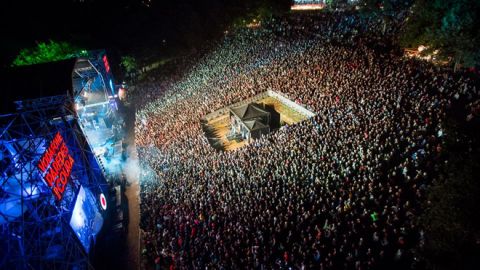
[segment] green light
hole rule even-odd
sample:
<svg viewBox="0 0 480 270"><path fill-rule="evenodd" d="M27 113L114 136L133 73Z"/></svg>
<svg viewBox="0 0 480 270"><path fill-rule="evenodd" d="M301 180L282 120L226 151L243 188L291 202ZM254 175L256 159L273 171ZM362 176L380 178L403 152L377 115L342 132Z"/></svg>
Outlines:
<svg viewBox="0 0 480 270"><path fill-rule="evenodd" d="M58 61L75 57L80 56L85 56L88 54L87 50L82 50L78 48L67 42L58 42L50 40L49 42L42 42L38 43L36 47L32 48L26 48L21 50L13 62L11 66L21 66L30 65L49 62Z"/></svg>

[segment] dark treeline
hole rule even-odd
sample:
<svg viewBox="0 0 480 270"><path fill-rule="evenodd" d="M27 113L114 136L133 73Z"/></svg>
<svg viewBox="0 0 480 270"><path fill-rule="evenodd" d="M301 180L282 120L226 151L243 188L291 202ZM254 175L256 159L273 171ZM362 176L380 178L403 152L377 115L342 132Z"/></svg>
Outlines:
<svg viewBox="0 0 480 270"><path fill-rule="evenodd" d="M126 53L134 52L141 56L144 48L150 49L147 53L151 56L151 50L161 49L165 53L171 52L176 53L180 50L193 48L203 41L214 38L220 34L232 23L235 18L254 11L260 7L265 7L271 10L287 10L290 0L273 1L269 0L177 0L173 1L155 0L148 1L134 0L102 1L84 0L86 1L41 1L27 4L14 1L4 2L0 11L0 27L2 35L1 54L0 62L2 66L9 64L21 48L36 46L34 42L45 41L51 39L71 42L76 45L88 48L107 48Z"/></svg>

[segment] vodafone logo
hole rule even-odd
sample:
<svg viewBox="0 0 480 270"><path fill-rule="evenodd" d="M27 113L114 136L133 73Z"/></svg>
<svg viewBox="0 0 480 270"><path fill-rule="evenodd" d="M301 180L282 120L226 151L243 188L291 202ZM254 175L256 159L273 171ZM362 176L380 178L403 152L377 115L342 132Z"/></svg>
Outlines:
<svg viewBox="0 0 480 270"><path fill-rule="evenodd" d="M107 206L107 202L105 197L103 193L101 193L100 196L100 203L103 210L106 210Z"/></svg>

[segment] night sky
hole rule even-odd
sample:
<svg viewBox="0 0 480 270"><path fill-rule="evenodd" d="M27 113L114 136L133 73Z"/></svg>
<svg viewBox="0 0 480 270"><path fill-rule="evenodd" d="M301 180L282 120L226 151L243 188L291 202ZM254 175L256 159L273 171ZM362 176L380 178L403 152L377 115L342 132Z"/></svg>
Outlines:
<svg viewBox="0 0 480 270"><path fill-rule="evenodd" d="M10 0L3 2L0 11L0 21L2 38L0 62L3 67L9 64L21 48L36 46L34 42L52 40L68 41L75 45L89 49L106 48L121 54L135 54L139 56L152 56L150 52L160 50L165 54L174 54L184 49L190 49L201 44L202 42L217 37L236 18L252 11L262 5L276 9L287 9L291 1L287 0L274 1L270 0L176 0L172 1L160 0L143 1L137 0L98 1L92 0L35 1L31 3Z"/></svg>

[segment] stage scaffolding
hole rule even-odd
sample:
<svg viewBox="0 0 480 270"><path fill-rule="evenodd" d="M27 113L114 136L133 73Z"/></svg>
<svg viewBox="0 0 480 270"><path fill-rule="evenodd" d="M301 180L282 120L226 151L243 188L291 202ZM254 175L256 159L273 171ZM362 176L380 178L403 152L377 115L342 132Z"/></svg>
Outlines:
<svg viewBox="0 0 480 270"><path fill-rule="evenodd" d="M75 106L76 97L92 78L100 76L102 89L109 87L104 81L104 75L98 69L102 66L89 60L91 68L85 66L83 70L74 70L72 91L65 94L18 101L14 102L18 111L0 116L0 269L92 269L89 257L90 248L96 238L87 234L87 244L79 235L84 232L73 231L72 223L74 208L80 190L85 188L94 199L104 194L108 195L108 186L104 172L85 136ZM48 183L38 164L57 134L61 135L70 155L74 159L65 189L60 198L54 196L52 186ZM100 214L102 220L94 225L102 227L105 212L101 210L99 201L88 205ZM80 91L75 91L75 83L81 86ZM84 220L88 222L95 222L88 219ZM96 222L100 218L95 216ZM115 92L111 88L110 93Z"/></svg>

